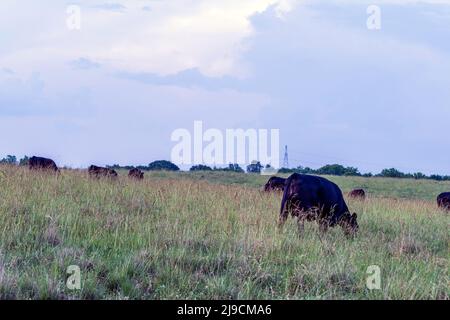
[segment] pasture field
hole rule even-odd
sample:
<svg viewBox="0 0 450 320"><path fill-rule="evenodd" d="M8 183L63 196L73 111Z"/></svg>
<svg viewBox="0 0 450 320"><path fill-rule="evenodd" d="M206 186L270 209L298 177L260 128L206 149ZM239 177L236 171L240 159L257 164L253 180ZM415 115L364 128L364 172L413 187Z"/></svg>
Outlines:
<svg viewBox="0 0 450 320"><path fill-rule="evenodd" d="M435 200L438 193L450 190L450 182L443 182L372 178L329 177L346 192L357 187L364 187L370 196L366 201L347 199L350 210L358 213L360 229L356 239L347 239L338 227L325 234L320 234L316 223L307 223L304 234L298 235L295 220L289 219L282 231L277 228L281 194L263 194L259 189L268 178L264 176L214 172L178 173L157 172L147 173L143 182L130 181L122 171L118 182L90 180L85 171L63 170L59 176L30 172L25 168L0 166L0 298L5 299L450 299L449 270L449 232L450 214L438 209ZM381 271L381 290L370 290L366 288L367 267L378 264ZM67 269L72 264L81 268L81 290L70 290L66 287Z"/></svg>

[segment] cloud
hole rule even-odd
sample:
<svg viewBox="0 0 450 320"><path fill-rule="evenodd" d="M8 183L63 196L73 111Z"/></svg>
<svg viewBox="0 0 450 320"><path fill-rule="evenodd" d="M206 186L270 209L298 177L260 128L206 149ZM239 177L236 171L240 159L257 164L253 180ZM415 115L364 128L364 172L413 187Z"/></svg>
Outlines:
<svg viewBox="0 0 450 320"><path fill-rule="evenodd" d="M201 0L197 1L178 0L153 2L151 11L142 11L142 2L124 1L120 3L103 3L91 4L91 1L79 1L81 12L81 31L71 31L65 27L66 12L64 5L54 6L53 2L46 0L37 4L31 4L26 8L26 13L17 17L15 25L23 25L24 38L30 41L17 42L4 54L0 54L0 63L8 63L14 67L22 65L27 60L27 69L46 66L48 64L62 63L89 56L93 61L100 61L108 68L129 72L144 72L164 75L171 74L188 69L198 69L203 75L220 77L225 75L241 77L246 76L245 66L239 58L246 49L241 42L252 35L254 31L249 19L253 15L264 11L271 6L276 6L279 15L285 15L291 8L290 0L257 0L242 1L238 0L218 1ZM39 13L45 23L39 24L39 28L32 28L34 17L29 17L27 11ZM11 1L11 11L23 9ZM123 11L126 4L126 12L117 16L116 11ZM12 22L4 21L4 26Z"/></svg>
<svg viewBox="0 0 450 320"><path fill-rule="evenodd" d="M398 5L405 6L421 4L428 5L450 5L450 0L375 0L377 1L371 0L303 0L303 3L310 4L335 4L343 6L352 5Z"/></svg>
<svg viewBox="0 0 450 320"><path fill-rule="evenodd" d="M92 106L89 101L91 92L89 88L77 85L68 86L61 89L53 84L49 83L47 78L41 74L34 72L29 77L21 78L17 75L8 76L4 78L0 77L0 117L8 116L13 117L46 116L64 115L68 117L87 117L89 110Z"/></svg>
<svg viewBox="0 0 450 320"><path fill-rule="evenodd" d="M277 18L284 19L286 14L287 14L293 10L299 2L299 0L280 0L275 6L275 10L276 16Z"/></svg>
<svg viewBox="0 0 450 320"><path fill-rule="evenodd" d="M271 100L266 95L227 89L216 88L213 92L199 86L180 87L176 85L154 84L113 76L99 68L89 72L68 67L63 73L54 73L36 74L29 78L0 81L0 125L5 132L14 132L11 139L0 139L0 152L6 151L20 156L38 154L54 158L58 164L76 167L85 167L93 163L101 165L116 163L127 164L145 164L157 159L169 159L171 147L170 137L173 130L184 128L192 130L193 121L201 119L207 128L226 128L235 126L252 127L258 123L254 118Z"/></svg>
<svg viewBox="0 0 450 320"><path fill-rule="evenodd" d="M104 4L100 4L91 6L91 8L99 9L109 11L120 12L124 12L126 9L127 8L123 5L119 3L102 3Z"/></svg>
<svg viewBox="0 0 450 320"><path fill-rule="evenodd" d="M264 111L262 117L266 126L280 126L283 144L288 144L296 163L318 167L329 161L330 156L345 160L345 164L358 166L363 170L377 171L386 166L396 166L407 171L422 170L429 173L436 169L442 172L450 170L443 160L443 145L450 150L450 141L445 140L445 121L450 115L450 110L447 106L450 94L446 87L450 87L450 49L434 47L434 39L418 36L417 27L435 32L440 29L434 25L434 21L417 20L421 13L416 7L415 15L399 10L389 12L400 22L412 20L422 23L409 31L386 28L379 32L371 32L364 27L364 15L353 16L353 11L330 12L323 6L314 5L296 9L282 22L275 18L269 11L253 17L252 22L258 32L249 41L250 50L245 53L244 60L249 61L250 73L254 82L246 86L248 90L267 93L274 101ZM449 36L449 29L438 32L441 40ZM304 152L320 155L312 158L303 157ZM426 156L421 148L427 148ZM342 23L349 20L353 23Z"/></svg>
<svg viewBox="0 0 450 320"><path fill-rule="evenodd" d="M69 64L71 66L76 69L86 70L99 68L100 66L101 65L97 63L90 60L86 58L79 58L79 59L71 61Z"/></svg>
<svg viewBox="0 0 450 320"><path fill-rule="evenodd" d="M0 5L15 13L1 19L2 43L0 50L0 66L7 66L14 74L0 71L0 127L15 134L9 139L0 140L0 152L21 154L44 153L67 165L84 166L94 163L144 164L158 158L168 158L170 151L170 133L177 128L191 128L193 120L202 120L208 128L281 128L281 145L289 144L291 163L317 167L331 161L359 167L363 170L377 171L386 166L395 166L403 170L448 173L449 144L446 120L450 118L449 101L450 48L448 44L447 11L431 2L405 6L403 1L381 1L383 26L379 32L367 31L365 3L357 1L301 1L280 0L242 1L179 0L151 2L151 11L143 11L144 1L121 1L126 8L122 13L92 7L105 1L78 1L82 10L81 31L67 30L65 5L46 0L24 6L16 1L4 0Z"/></svg>
<svg viewBox="0 0 450 320"><path fill-rule="evenodd" d="M5 74L12 75L16 73L11 69L9 68L2 68L0 71Z"/></svg>
<svg viewBox="0 0 450 320"><path fill-rule="evenodd" d="M238 89L239 85L242 81L239 79L227 76L217 77L211 77L205 76L196 68L192 69L184 70L174 74L162 76L154 73L131 73L121 72L117 73L117 77L137 81L148 84L162 86L174 86L188 88L193 88L198 87L209 90L232 89Z"/></svg>

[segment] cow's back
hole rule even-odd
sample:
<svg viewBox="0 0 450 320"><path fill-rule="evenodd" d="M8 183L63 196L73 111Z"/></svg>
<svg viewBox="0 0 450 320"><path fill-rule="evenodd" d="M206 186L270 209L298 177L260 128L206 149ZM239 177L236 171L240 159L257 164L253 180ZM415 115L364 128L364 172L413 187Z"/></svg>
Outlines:
<svg viewBox="0 0 450 320"><path fill-rule="evenodd" d="M441 193L437 198L437 202L439 207L445 209L450 210L450 192L444 192L446 193Z"/></svg>
<svg viewBox="0 0 450 320"><path fill-rule="evenodd" d="M281 210L283 211L287 201L294 200L299 202L303 208L307 209L320 208L327 215L333 214L336 218L333 220L338 220L340 216L349 211L347 206L343 198L342 192L338 186L332 182L326 179L321 177L294 173L287 179L283 196Z"/></svg>
<svg viewBox="0 0 450 320"><path fill-rule="evenodd" d="M117 178L118 176L117 172L114 170L107 168L100 167L93 165L92 165L88 168L88 172L91 177L97 178L104 177L113 178Z"/></svg>
<svg viewBox="0 0 450 320"><path fill-rule="evenodd" d="M133 179L142 180L144 177L144 173L140 170L136 168L130 170L128 176Z"/></svg>
<svg viewBox="0 0 450 320"><path fill-rule="evenodd" d="M340 188L334 183L322 177L318 177L321 182L320 194L321 202L325 205L336 214L339 216L349 211L344 199L343 194Z"/></svg>
<svg viewBox="0 0 450 320"><path fill-rule="evenodd" d="M28 161L29 169L34 170L49 170L58 171L58 168L53 160L41 157L32 156Z"/></svg>
<svg viewBox="0 0 450 320"><path fill-rule="evenodd" d="M365 199L365 197L366 195L364 190L362 189L353 189L348 195L349 197L354 198Z"/></svg>

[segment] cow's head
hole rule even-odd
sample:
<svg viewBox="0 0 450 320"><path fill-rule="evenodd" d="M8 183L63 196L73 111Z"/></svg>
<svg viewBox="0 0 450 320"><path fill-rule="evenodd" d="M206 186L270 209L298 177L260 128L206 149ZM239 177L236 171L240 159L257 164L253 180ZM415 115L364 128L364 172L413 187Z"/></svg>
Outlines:
<svg viewBox="0 0 450 320"><path fill-rule="evenodd" d="M273 187L272 185L273 183L273 178L274 177L270 178L264 186L263 190L267 192L267 191L271 191Z"/></svg>
<svg viewBox="0 0 450 320"><path fill-rule="evenodd" d="M284 189L276 179L278 179L275 177L271 177L265 185L263 189L263 190L268 192L269 191L283 191Z"/></svg>

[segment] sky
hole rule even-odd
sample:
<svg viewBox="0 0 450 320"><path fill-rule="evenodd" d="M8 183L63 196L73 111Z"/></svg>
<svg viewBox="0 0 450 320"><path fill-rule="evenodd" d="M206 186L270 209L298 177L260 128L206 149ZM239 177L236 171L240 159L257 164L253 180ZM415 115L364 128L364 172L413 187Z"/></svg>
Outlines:
<svg viewBox="0 0 450 320"><path fill-rule="evenodd" d="M288 144L290 167L307 166L315 168L331 163L357 167L363 172L376 172L392 167L409 172L450 174L450 140L448 132L450 113L450 0L340 0L169 0L101 1L1 0L0 5L0 103L0 158L8 154L51 157L60 166L85 167L91 164L141 165L156 160L170 158L175 142L171 141L171 134L180 127L193 131L194 120L202 121L205 128L280 129L280 158ZM380 10L380 29L367 28L369 5L377 5ZM80 9L79 20L74 19L73 5Z"/></svg>

